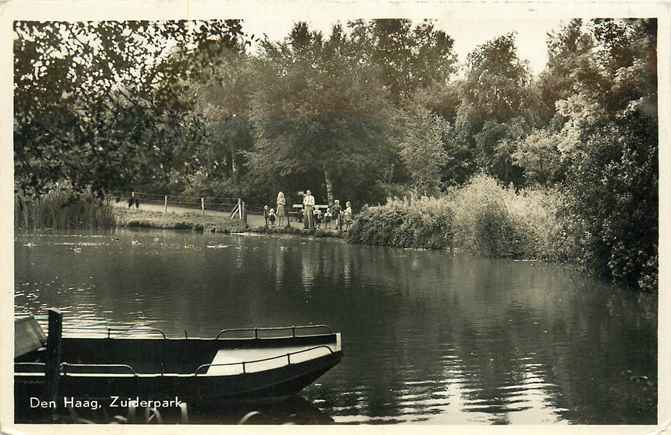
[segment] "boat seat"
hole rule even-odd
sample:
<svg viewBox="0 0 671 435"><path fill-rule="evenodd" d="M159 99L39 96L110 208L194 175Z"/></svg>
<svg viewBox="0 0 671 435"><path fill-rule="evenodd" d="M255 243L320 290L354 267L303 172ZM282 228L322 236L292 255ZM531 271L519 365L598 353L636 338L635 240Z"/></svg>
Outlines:
<svg viewBox="0 0 671 435"><path fill-rule="evenodd" d="M215 355L211 364L206 373L208 375L233 375L243 373L242 363L245 362L245 372L250 373L256 372L287 366L289 359L285 356L290 353L300 352L290 357L291 363L297 363L327 355L331 353L326 347L302 346L297 346L258 348L224 349L218 351Z"/></svg>
<svg viewBox="0 0 671 435"><path fill-rule="evenodd" d="M15 359L35 351L40 351L45 349L46 337L41 327L32 315L27 317L19 318L15 319Z"/></svg>

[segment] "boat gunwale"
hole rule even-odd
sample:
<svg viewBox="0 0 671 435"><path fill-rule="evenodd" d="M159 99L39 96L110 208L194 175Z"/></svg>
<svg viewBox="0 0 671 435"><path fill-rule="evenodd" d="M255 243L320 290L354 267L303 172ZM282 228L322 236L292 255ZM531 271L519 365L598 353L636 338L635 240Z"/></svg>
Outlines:
<svg viewBox="0 0 671 435"><path fill-rule="evenodd" d="M168 337L166 333L161 329L143 325L133 326L126 328L74 326L68 327L66 324L63 333L63 338L76 338L83 333L90 333L94 338L125 339L131 338L144 339L159 339L151 336L152 332L160 334L163 340L195 339L206 340L244 340L284 338L314 337L337 334L330 326L325 324L308 324L306 325L274 326L268 327L246 327L221 329L214 337L189 337L186 329L184 337ZM292 334L274 337L263 337L259 336L259 332L270 331L279 331L286 330ZM233 332L249 332L255 334L251 337L220 337L224 334L232 333ZM308 329L325 329L327 332L312 334L301 334L299 335L295 332ZM123 333L112 337L112 332L120 332Z"/></svg>
<svg viewBox="0 0 671 435"><path fill-rule="evenodd" d="M275 369L319 360L334 355L342 354L340 332L335 333L306 336L274 337L216 339L195 337L186 339L182 338L169 339L147 338L134 337L130 338L84 337L66 337L72 339L82 338L88 340L92 339L99 340L155 340L160 341L169 340L222 342L223 341L251 341L288 340L315 337L334 337L334 341L324 344L315 345L311 347L264 358L226 363L207 363L201 364L191 373L167 373L161 372L139 373L131 364L117 363L93 363L89 364L61 362L59 366L59 371L62 376L79 377L159 377L163 376L174 377L202 377L233 376L266 372ZM114 367L123 367L128 369L133 373L117 373L113 372L101 373L79 372L68 372L66 367L89 367L93 368ZM250 372L246 370L246 365L275 360L287 358L287 363L280 366ZM40 362L18 362L14 361L14 374L27 377L33 375L44 376L44 372L34 371L16 371L17 366L38 366L46 368L46 363ZM230 374L199 373L201 369L212 367L222 367L225 366L241 366L242 373ZM298 362L291 363L291 356L322 348L328 349L329 353L311 358Z"/></svg>
<svg viewBox="0 0 671 435"><path fill-rule="evenodd" d="M248 372L250 371L233 374L209 374L205 373L200 375L193 373L112 373L73 373L65 371L60 372L61 377L84 378L93 378L97 377L110 378L140 378L144 379L153 378L225 378L239 376L251 376L269 372L275 370L283 369L290 366L297 366L303 364L313 363L325 359L342 356L342 351L338 350L334 351L332 349L330 353L306 360L295 363L288 364L263 370ZM25 378L36 377L44 377L47 375L43 372L20 372L14 371L14 375ZM269 359L282 358L286 357L286 354L271 358ZM84 366L96 366L96 364L81 364ZM230 365L243 364L241 363L230 363ZM33 363L14 363L17 364L35 364ZM62 363L61 365L68 363Z"/></svg>

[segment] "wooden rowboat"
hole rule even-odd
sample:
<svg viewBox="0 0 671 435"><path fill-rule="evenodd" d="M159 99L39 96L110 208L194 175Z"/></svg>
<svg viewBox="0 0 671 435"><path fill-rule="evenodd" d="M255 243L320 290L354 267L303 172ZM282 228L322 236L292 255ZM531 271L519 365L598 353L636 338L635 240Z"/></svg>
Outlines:
<svg viewBox="0 0 671 435"><path fill-rule="evenodd" d="M222 401L273 400L294 395L337 364L342 357L340 333L335 333L323 325L294 326L279 328L250 328L221 330L214 338L169 338L159 330L149 330L156 336L115 336L115 331L110 329L104 337L62 337L47 339L34 319L28 318L15 321L16 337L14 371L16 408L30 406L31 398L39 398L47 403L54 400L59 408L65 398L102 401L121 400L169 401L177 398L181 402L200 405L212 405Z"/></svg>

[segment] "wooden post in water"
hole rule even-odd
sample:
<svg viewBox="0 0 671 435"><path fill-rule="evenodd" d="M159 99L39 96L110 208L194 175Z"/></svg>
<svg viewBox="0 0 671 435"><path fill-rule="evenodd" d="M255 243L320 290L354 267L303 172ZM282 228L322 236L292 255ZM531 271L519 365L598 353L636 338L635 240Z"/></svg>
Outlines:
<svg viewBox="0 0 671 435"><path fill-rule="evenodd" d="M202 214L205 215L205 208L204 199L205 198L201 197L201 206Z"/></svg>
<svg viewBox="0 0 671 435"><path fill-rule="evenodd" d="M167 198L168 198L166 194L164 197L164 213L167 213Z"/></svg>
<svg viewBox="0 0 671 435"><path fill-rule="evenodd" d="M247 219L246 204L243 200L241 203L242 209L241 214L241 218L245 225L246 227L247 223Z"/></svg>
<svg viewBox="0 0 671 435"><path fill-rule="evenodd" d="M58 310L52 308L48 310L48 326L47 349L47 366L46 370L47 392L47 400L57 402L60 379L60 367L62 355L62 313Z"/></svg>

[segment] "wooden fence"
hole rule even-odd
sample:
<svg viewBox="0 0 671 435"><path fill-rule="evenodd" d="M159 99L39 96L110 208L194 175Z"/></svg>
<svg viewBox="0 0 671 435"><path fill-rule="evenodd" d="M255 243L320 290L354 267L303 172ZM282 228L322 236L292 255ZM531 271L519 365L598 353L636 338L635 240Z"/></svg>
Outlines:
<svg viewBox="0 0 671 435"><path fill-rule="evenodd" d="M240 198L235 198L220 196L203 196L199 197L181 194L167 194L135 191L133 192L114 192L108 195L108 200L113 201L117 203L122 202L128 204L129 207L138 207L144 204L158 205L163 206L163 211L167 212L169 207L176 207L188 209L199 210L204 214L208 211L229 212L231 218L236 218L242 220L246 220L246 216L247 208L245 202Z"/></svg>

